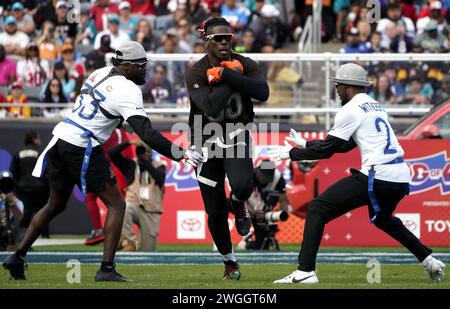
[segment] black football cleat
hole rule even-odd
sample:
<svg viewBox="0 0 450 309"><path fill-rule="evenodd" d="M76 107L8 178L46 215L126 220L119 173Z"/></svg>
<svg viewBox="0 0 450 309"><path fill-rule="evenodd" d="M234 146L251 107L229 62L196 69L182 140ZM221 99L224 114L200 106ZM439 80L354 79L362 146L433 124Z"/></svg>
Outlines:
<svg viewBox="0 0 450 309"><path fill-rule="evenodd" d="M239 202L232 200L234 199L229 199L231 200L231 206L232 210L235 215L235 222L236 228L238 232L241 236L245 236L250 232L251 224L251 218L249 213L244 202Z"/></svg>
<svg viewBox="0 0 450 309"><path fill-rule="evenodd" d="M27 265L24 259L16 256L17 255L13 254L8 257L3 263L3 267L9 271L11 278L11 279L18 280L26 280L25 273L25 269Z"/></svg>
<svg viewBox="0 0 450 309"><path fill-rule="evenodd" d="M127 278L116 272L115 267L114 267L109 271L105 272L100 269L96 274L95 281L98 282L132 282L132 280Z"/></svg>
<svg viewBox="0 0 450 309"><path fill-rule="evenodd" d="M223 280L239 280L241 276L240 270L239 268L239 264L236 262L229 261L225 261L224 264L225 264L225 268Z"/></svg>

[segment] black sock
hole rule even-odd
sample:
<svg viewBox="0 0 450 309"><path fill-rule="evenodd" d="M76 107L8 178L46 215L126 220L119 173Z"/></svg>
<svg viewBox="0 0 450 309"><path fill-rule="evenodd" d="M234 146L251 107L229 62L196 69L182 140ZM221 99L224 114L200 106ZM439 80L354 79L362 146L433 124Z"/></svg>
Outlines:
<svg viewBox="0 0 450 309"><path fill-rule="evenodd" d="M104 272L109 272L113 270L114 268L114 263L112 262L102 262L101 265L101 270Z"/></svg>
<svg viewBox="0 0 450 309"><path fill-rule="evenodd" d="M18 258L23 260L25 257L27 253L27 252L22 250L18 250L15 252L15 256Z"/></svg>

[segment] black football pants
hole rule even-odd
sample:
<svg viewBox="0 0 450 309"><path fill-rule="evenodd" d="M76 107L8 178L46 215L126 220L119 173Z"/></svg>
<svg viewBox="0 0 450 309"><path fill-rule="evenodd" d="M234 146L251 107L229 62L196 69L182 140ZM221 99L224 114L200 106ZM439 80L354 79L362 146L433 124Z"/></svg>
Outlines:
<svg viewBox="0 0 450 309"><path fill-rule="evenodd" d="M302 271L311 271L315 270L316 258L324 230L325 224L338 217L350 211L368 204L369 213L368 224L370 224L369 219L375 214L369 199L368 190L368 177L356 170L352 170L352 175L342 179L331 186L312 201L308 208L304 231L304 238L298 259L299 265L298 269ZM403 197L409 193L409 185L406 183L394 183L375 179L374 186L374 191L380 207L380 212L375 220L374 225L389 235L400 243L416 256L419 261L423 261L432 251L421 243L412 232L405 227L400 219L392 215L397 205Z"/></svg>

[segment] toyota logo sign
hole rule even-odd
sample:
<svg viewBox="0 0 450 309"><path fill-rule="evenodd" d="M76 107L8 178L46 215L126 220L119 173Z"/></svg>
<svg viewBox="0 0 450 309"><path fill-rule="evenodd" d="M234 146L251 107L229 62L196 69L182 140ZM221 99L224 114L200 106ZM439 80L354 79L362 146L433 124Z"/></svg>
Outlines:
<svg viewBox="0 0 450 309"><path fill-rule="evenodd" d="M195 218L185 218L181 223L181 228L186 231L198 231L201 227L201 221Z"/></svg>

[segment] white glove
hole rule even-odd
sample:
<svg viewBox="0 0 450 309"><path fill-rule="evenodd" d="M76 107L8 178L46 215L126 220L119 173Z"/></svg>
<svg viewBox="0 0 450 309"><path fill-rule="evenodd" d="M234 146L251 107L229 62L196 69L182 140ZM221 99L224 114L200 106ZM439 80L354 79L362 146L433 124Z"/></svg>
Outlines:
<svg viewBox="0 0 450 309"><path fill-rule="evenodd" d="M289 153L289 152L293 147L286 141L284 141L284 146L279 146L275 149L270 150L267 152L267 156L273 161L277 162L278 161L285 160L290 158Z"/></svg>
<svg viewBox="0 0 450 309"><path fill-rule="evenodd" d="M200 164L204 162L205 160L202 155L194 151L187 149L189 150L186 150L183 156L183 158L186 162L194 167L196 167Z"/></svg>
<svg viewBox="0 0 450 309"><path fill-rule="evenodd" d="M306 140L303 138L302 138L300 134L293 129L291 127L290 131L289 136L285 137L285 140L292 143L296 144L297 147L301 148L305 148L306 146Z"/></svg>

